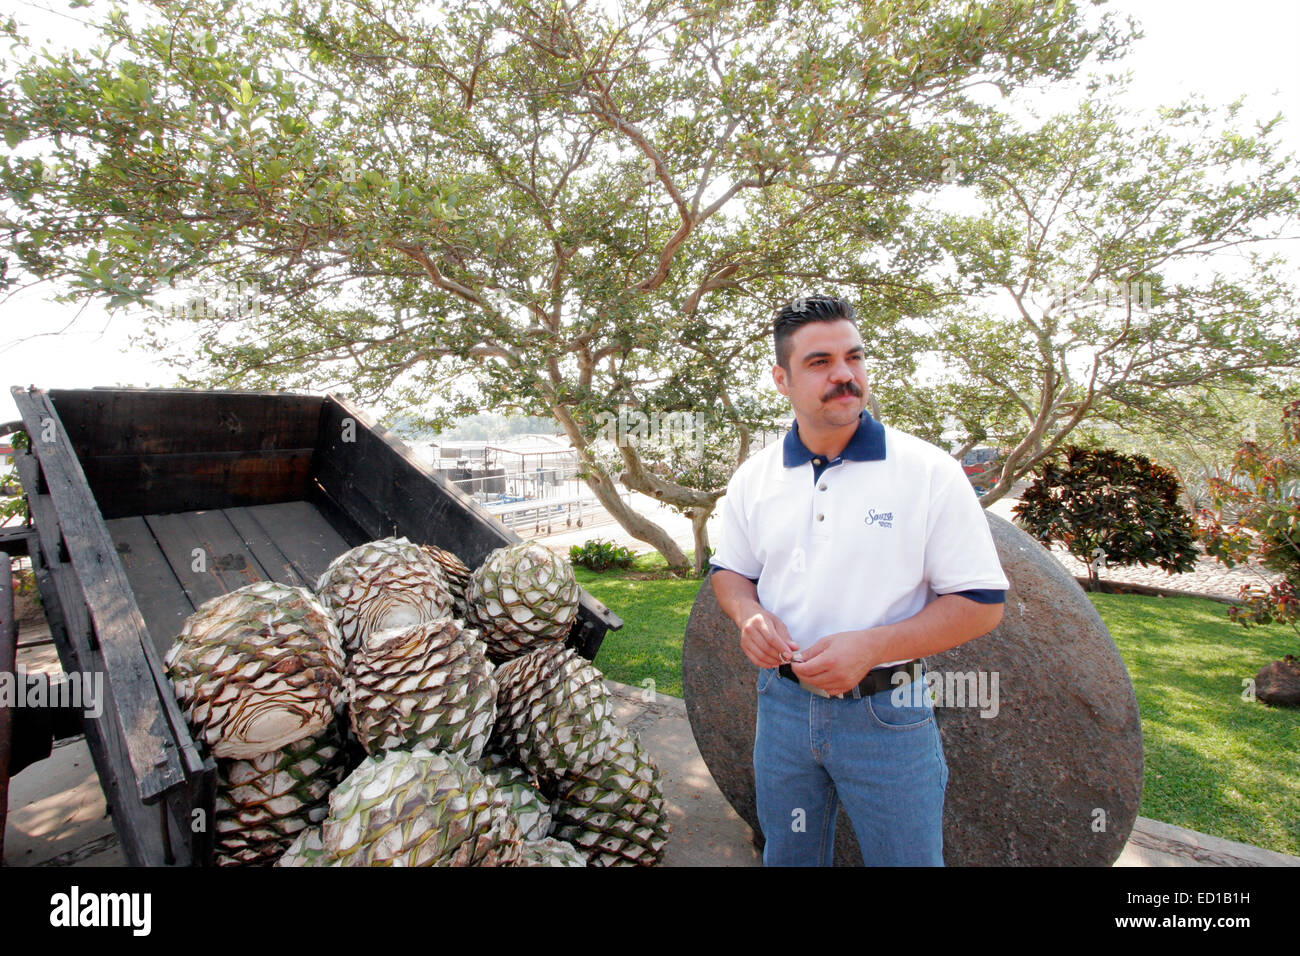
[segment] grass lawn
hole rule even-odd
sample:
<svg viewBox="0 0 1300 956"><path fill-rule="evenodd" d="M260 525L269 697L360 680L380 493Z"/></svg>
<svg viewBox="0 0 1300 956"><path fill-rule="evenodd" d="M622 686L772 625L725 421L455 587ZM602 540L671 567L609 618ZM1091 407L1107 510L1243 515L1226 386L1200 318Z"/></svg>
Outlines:
<svg viewBox="0 0 1300 956"><path fill-rule="evenodd" d="M681 671L683 638L691 609L702 580L668 576L662 555L637 556L631 571L594 572L575 566L575 574L580 585L604 603L624 620L625 626L617 632L608 632L594 662L609 678L643 688L646 680L653 680L656 692L682 697Z"/></svg>
<svg viewBox="0 0 1300 956"><path fill-rule="evenodd" d="M1280 626L1247 629L1227 622L1223 604L1199 599L1099 594L1088 595L1108 626L1132 677L1142 719L1145 773L1141 815L1288 854L1300 855L1300 710L1268 707L1242 698L1243 682L1268 662L1298 650L1295 632ZM641 687L650 679L659 692L681 697L681 659L684 630L701 581L666 577L661 556L639 556L631 570L596 573L576 568L579 583L624 618L625 628L607 635L595 663L611 679Z"/></svg>
<svg viewBox="0 0 1300 956"><path fill-rule="evenodd" d="M1300 709L1271 707L1242 699L1243 683L1268 662L1298 650L1295 631L1281 626L1247 629L1226 621L1224 604L1200 599L1099 594L1088 595L1107 625L1132 678L1142 719L1145 772L1141 815L1291 855L1300 855Z"/></svg>

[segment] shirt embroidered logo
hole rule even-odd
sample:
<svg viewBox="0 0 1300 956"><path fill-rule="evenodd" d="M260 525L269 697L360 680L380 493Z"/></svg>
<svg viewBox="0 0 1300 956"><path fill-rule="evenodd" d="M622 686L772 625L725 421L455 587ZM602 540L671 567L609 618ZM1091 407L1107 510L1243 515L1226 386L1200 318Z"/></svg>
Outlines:
<svg viewBox="0 0 1300 956"><path fill-rule="evenodd" d="M878 513L873 509L869 509L867 516L863 519L868 526L875 525L884 528L892 528L894 517L893 512Z"/></svg>

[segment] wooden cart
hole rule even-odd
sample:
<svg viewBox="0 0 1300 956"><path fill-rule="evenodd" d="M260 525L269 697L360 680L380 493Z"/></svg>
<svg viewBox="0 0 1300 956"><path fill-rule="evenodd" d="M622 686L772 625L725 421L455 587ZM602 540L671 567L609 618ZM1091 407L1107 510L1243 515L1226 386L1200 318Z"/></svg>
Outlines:
<svg viewBox="0 0 1300 956"><path fill-rule="evenodd" d="M102 715L83 726L126 858L134 865L203 865L211 862L215 764L194 745L160 661L190 613L206 600L262 578L310 588L332 559L356 544L392 535L451 550L473 569L494 549L521 539L425 465L400 441L339 398L275 393L133 389L43 390L13 388L30 446L15 456L33 525L26 541L45 611L65 672L103 674ZM621 619L583 591L579 617L567 642L587 658L594 657L607 630L622 627Z"/></svg>

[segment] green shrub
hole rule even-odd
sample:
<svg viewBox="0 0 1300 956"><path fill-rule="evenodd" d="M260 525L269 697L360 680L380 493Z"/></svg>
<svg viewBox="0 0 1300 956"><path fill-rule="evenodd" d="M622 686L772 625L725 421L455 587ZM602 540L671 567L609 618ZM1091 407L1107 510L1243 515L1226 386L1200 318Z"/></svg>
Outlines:
<svg viewBox="0 0 1300 956"><path fill-rule="evenodd" d="M570 548L570 560L573 565L584 567L597 572L613 568L630 568L635 554L629 549L609 542L596 539L587 541L580 547L575 545Z"/></svg>
<svg viewBox="0 0 1300 956"><path fill-rule="evenodd" d="M1064 461L1049 461L1013 510L1018 525L1045 545L1059 540L1071 554L1088 565L1090 588L1096 590L1099 565L1153 564L1169 572L1185 572L1194 569L1197 557L1192 519L1179 502L1180 489L1175 474L1140 455L1125 455L1110 449L1065 448Z"/></svg>

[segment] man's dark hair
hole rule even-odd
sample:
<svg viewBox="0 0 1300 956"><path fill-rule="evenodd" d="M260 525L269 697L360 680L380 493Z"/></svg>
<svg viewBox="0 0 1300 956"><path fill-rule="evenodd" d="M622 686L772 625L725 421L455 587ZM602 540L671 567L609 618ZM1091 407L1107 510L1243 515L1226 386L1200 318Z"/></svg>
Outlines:
<svg viewBox="0 0 1300 956"><path fill-rule="evenodd" d="M797 330L807 323L836 321L842 319L853 321L855 316L853 307L848 300L826 294L814 294L795 298L778 310L773 324L774 346L777 363L789 372L790 340Z"/></svg>

